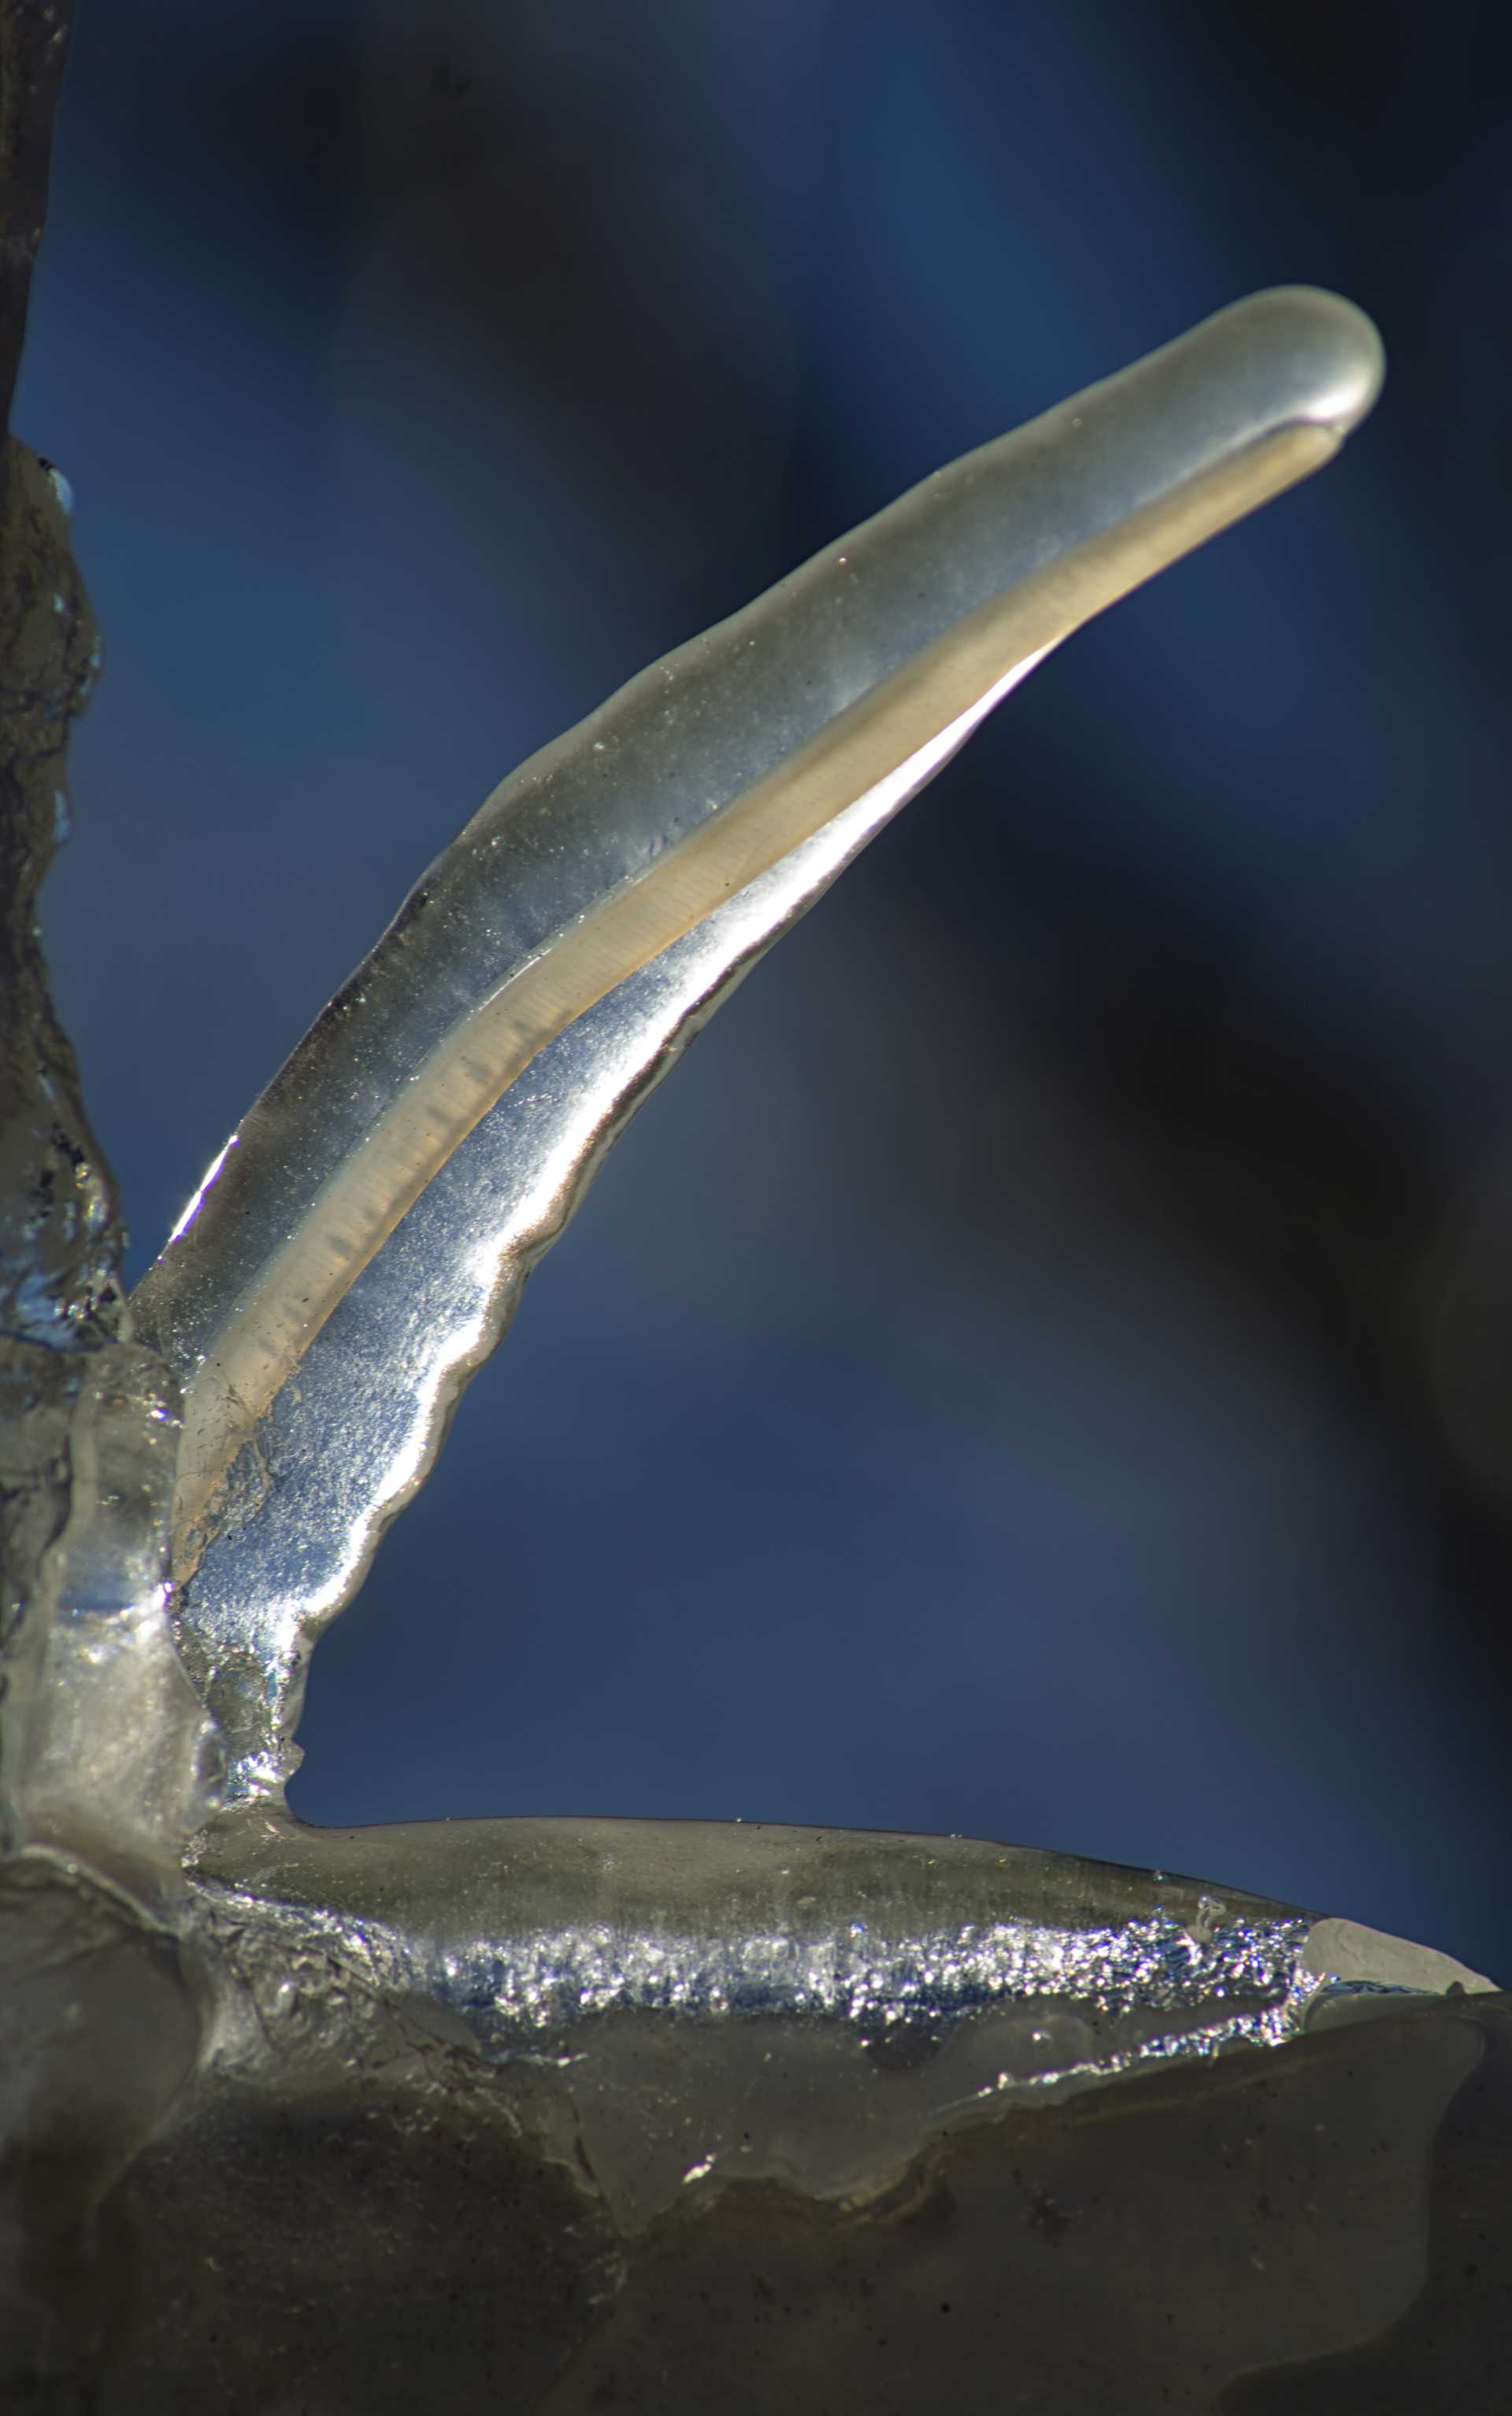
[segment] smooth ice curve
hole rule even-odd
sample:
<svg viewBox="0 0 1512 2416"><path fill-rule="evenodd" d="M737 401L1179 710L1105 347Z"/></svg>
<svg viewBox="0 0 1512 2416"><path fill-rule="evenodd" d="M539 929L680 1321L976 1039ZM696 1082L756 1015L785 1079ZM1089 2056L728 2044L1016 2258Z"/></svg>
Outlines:
<svg viewBox="0 0 1512 2416"><path fill-rule="evenodd" d="M241 1669L234 1761L267 1784L285 1759L310 1642L359 1582L383 1524L423 1480L461 1384L500 1336L525 1273L567 1219L626 1117L735 982L1046 651L1134 586L1327 461L1379 390L1382 348L1361 311L1312 288L1256 295L927 479L733 616L662 659L506 780L416 885L396 920L256 1103L135 1298L137 1330L174 1365L187 1391L174 1543L182 1620L213 1672ZM376 1453L361 1424L375 1389L340 1374L354 1349L413 1407ZM492 1159L489 1183L427 1214L427 1193L458 1153ZM348 1299L378 1300L401 1227L406 1268L378 1314L331 1322Z"/></svg>

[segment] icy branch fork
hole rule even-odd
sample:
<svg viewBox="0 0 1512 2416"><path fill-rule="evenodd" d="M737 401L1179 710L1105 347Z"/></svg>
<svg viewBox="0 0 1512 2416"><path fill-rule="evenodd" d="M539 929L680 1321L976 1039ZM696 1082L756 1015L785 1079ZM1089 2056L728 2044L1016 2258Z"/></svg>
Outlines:
<svg viewBox="0 0 1512 2416"><path fill-rule="evenodd" d="M664 657L505 780L423 877L390 927L245 1117L136 1293L135 1328L174 1367L187 1391L174 1543L183 1647L231 1745L234 1797L276 1793L298 1758L292 1744L311 1643L359 1584L384 1526L424 1480L463 1383L502 1336L526 1274L566 1222L627 1118L745 973L1048 650L1136 585L1327 461L1376 399L1383 365L1375 329L1353 305L1316 290L1286 287L1241 301L1137 364L937 473L725 622Z"/></svg>

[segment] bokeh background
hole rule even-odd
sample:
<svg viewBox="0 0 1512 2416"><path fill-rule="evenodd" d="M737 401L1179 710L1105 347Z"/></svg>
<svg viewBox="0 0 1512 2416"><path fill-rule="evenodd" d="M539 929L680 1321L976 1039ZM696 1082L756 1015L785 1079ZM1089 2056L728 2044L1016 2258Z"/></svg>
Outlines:
<svg viewBox="0 0 1512 2416"><path fill-rule="evenodd" d="M519 1811L694 1815L977 1833L1224 1880L1424 1938L1511 1978L1512 851L1506 647L1509 126L1495 7L1061 0L83 0L15 427L74 481L77 550L106 634L107 672L73 755L78 838L50 887L49 943L98 1125L121 1174L140 1270L236 1118L427 863L502 773L633 672L930 470L1259 285L1331 283L1377 315L1393 362L1385 401L1338 464L1064 648L750 981L637 1121L463 1407L439 1472L314 1662L295 1808L320 1821Z"/></svg>

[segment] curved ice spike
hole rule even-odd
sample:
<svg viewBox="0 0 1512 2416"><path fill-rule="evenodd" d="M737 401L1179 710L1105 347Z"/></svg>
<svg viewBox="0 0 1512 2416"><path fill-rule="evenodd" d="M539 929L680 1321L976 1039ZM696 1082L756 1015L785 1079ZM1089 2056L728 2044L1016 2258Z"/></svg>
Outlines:
<svg viewBox="0 0 1512 2416"><path fill-rule="evenodd" d="M136 1329L169 1359L186 1384L186 1437L174 1523L186 1641L239 1757L233 1785L253 1792L286 1776L309 1646L360 1580L383 1525L424 1478L463 1382L501 1336L524 1275L563 1225L627 1116L742 974L1051 646L1175 558L1323 464L1374 402L1383 368L1375 329L1351 304L1310 289L1289 287L1238 303L1134 366L938 473L732 618L665 657L505 781L420 882L376 948L334 999L233 1137L135 1296Z"/></svg>

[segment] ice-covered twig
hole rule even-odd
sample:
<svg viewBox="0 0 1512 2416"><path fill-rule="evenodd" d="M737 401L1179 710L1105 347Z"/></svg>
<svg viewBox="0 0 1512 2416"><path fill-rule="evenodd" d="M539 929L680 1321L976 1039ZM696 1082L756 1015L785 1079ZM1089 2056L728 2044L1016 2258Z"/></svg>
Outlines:
<svg viewBox="0 0 1512 2416"><path fill-rule="evenodd" d="M930 478L729 620L663 659L505 781L438 861L246 1118L135 1296L140 1327L185 1383L187 1420L174 1545L189 1648L231 1741L236 1790L276 1790L290 1769L305 1661L315 1636L359 1583L384 1523L423 1480L462 1382L501 1335L525 1274L564 1224L625 1118L734 983L1047 650L1137 583L1325 461L1374 400L1382 366L1375 330L1349 303L1299 287L1258 295Z"/></svg>

